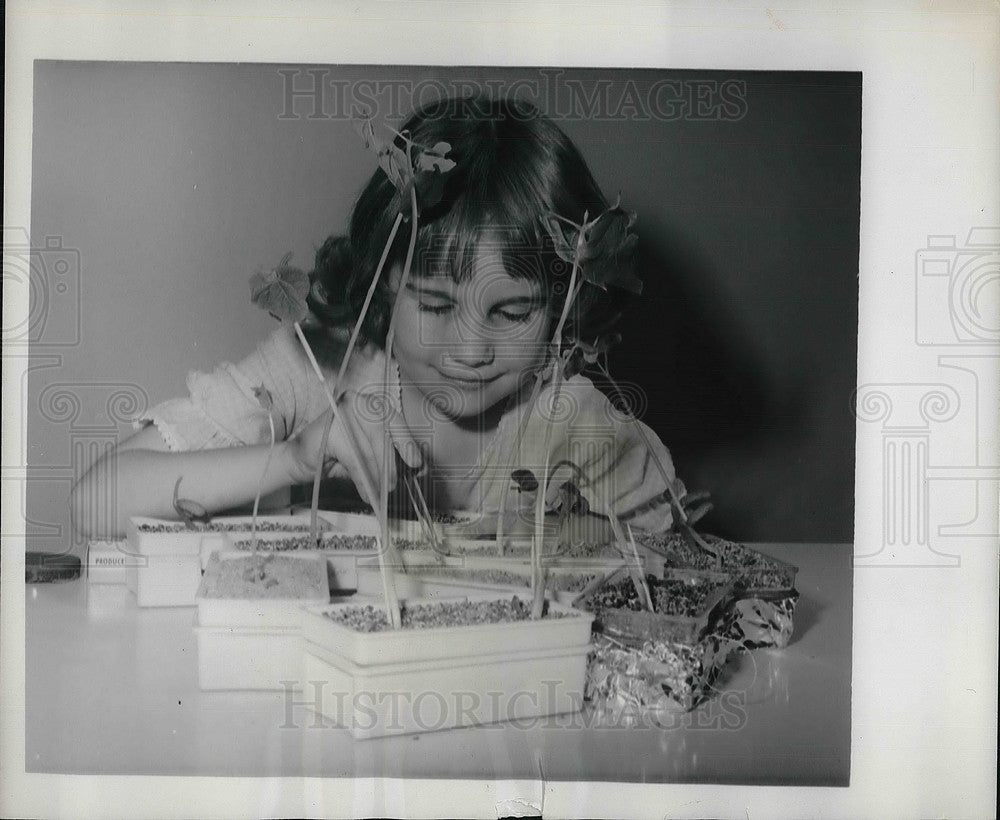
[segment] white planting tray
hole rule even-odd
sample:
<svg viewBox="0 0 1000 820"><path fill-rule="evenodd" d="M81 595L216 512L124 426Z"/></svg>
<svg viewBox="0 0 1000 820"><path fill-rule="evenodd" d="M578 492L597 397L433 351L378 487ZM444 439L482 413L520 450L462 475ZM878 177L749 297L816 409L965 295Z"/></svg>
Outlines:
<svg viewBox="0 0 1000 820"><path fill-rule="evenodd" d="M166 554L151 554L139 556L135 565L127 567L125 571L125 581L127 588L136 596L139 607L194 606L196 593L202 576L200 555Z"/></svg>
<svg viewBox="0 0 1000 820"><path fill-rule="evenodd" d="M249 558L248 552L213 553L197 596L198 616L194 629L197 637L199 686L204 690L230 690L285 689L284 681L292 681L291 689L300 688L303 653L301 622L303 605L329 603L326 559L318 553L284 554L277 556L284 560L300 561L309 568L311 588L302 597L258 598L228 598L208 597L206 593L212 580L225 562Z"/></svg>
<svg viewBox="0 0 1000 820"><path fill-rule="evenodd" d="M389 663L361 666L324 647L306 641L302 674L318 694L312 707L359 739L432 731L509 720L534 718L579 711L582 705L585 673L590 644L550 649L505 652L403 663Z"/></svg>
<svg viewBox="0 0 1000 820"><path fill-rule="evenodd" d="M275 557L303 562L309 567L311 590L300 597L263 598L237 597L230 598L210 597L206 594L213 577L223 562L245 560L251 554L243 552L225 552L213 554L196 595L198 610L198 622L200 626L219 626L233 628L298 628L301 621L301 609L303 605L328 603L330 599L326 561L323 555L316 553L282 553Z"/></svg>
<svg viewBox="0 0 1000 820"><path fill-rule="evenodd" d="M300 690L303 658L303 644L300 628L239 628L196 624L194 628L197 638L199 687L203 690Z"/></svg>
<svg viewBox="0 0 1000 820"><path fill-rule="evenodd" d="M89 584L125 584L127 572L130 567L136 565L142 558L133 554L127 541L109 540L96 540L88 542L87 548L86 575Z"/></svg>
<svg viewBox="0 0 1000 820"><path fill-rule="evenodd" d="M567 617L467 626L358 632L327 618L325 612L358 604L346 603L322 607L308 607L303 610L302 633L305 643L304 680L320 681L318 711L359 738L426 731L576 711L580 709L593 615L551 603L549 607ZM510 596L472 596L468 600L493 600Z"/></svg>
<svg viewBox="0 0 1000 820"><path fill-rule="evenodd" d="M229 551L234 538L251 537L252 516L226 516L213 519L214 530L198 524L194 530L177 521L145 517L133 517L128 521L127 536L129 565L125 569L125 584L136 594L139 606L193 606L202 575L212 553ZM285 536L308 533L309 513L297 513L282 515L263 515L258 517L258 535L261 545Z"/></svg>
<svg viewBox="0 0 1000 820"><path fill-rule="evenodd" d="M522 598L531 595L530 584L519 585L446 575L435 578L434 569L501 570L530 580L530 565L512 559L473 557L448 557L442 564L429 557L413 560L408 556L404 556L405 573L397 570L394 575L397 595L403 598L435 597L473 594L516 595ZM548 566L549 575L604 575L622 565L623 561L580 560ZM357 589L359 593L375 596L383 595L378 563L369 559L363 559L357 565ZM547 597L568 607L582 590L551 589L547 590Z"/></svg>
<svg viewBox="0 0 1000 820"><path fill-rule="evenodd" d="M354 603L339 603L322 607L308 606L303 609L302 623L303 635L310 642L324 648L349 661L364 666L391 661L397 663L449 658L460 659L486 654L522 651L526 649L559 649L586 644L590 639L592 614L552 603L553 611L563 612L567 617L470 626L452 626L436 628L388 630L369 633L358 632L328 618L324 613L339 608L358 606ZM468 600L486 600L509 599L509 595L467 595ZM411 604L424 603L416 599L408 599Z"/></svg>

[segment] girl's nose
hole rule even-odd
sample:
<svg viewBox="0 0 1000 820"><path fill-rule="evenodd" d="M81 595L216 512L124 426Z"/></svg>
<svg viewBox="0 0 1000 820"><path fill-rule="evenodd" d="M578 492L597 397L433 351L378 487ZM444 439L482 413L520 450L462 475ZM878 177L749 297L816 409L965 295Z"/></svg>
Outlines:
<svg viewBox="0 0 1000 820"><path fill-rule="evenodd" d="M458 341L447 353L447 357L461 366L473 368L486 366L492 364L495 358L495 351L492 342L480 338L480 339Z"/></svg>

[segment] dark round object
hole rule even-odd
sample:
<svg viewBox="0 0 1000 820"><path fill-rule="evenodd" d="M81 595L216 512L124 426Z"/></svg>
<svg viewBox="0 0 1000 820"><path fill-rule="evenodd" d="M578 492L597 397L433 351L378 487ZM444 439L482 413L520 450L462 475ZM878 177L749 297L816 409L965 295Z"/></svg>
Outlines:
<svg viewBox="0 0 1000 820"><path fill-rule="evenodd" d="M26 551L25 556L26 583L40 583L75 580L81 576L81 561L79 557L73 555L34 551Z"/></svg>

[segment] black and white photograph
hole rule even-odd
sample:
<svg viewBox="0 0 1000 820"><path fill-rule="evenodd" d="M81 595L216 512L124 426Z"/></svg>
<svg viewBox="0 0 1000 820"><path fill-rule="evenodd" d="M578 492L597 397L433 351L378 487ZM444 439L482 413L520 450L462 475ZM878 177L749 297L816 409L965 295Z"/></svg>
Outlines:
<svg viewBox="0 0 1000 820"><path fill-rule="evenodd" d="M19 716L5 719L25 784L63 775L115 780L117 814L257 816L724 816L813 813L829 798L835 816L972 812L989 802L989 754L995 775L996 611L996 354L999 335L997 162L966 165L998 130L983 119L983 85L997 88L997 69L981 66L969 98L977 135L943 159L929 149L945 136L885 133L885 78L856 59L695 60L692 55L539 59L533 46L492 61L416 45L391 58L360 20L371 56L264 47L224 58L174 46L99 57L68 48L21 60L30 122L21 151L27 218L4 218L4 385L18 388L21 412L3 425L22 444L23 466L3 464L26 562L22 622L10 629L14 543L4 522L4 646L24 666ZM966 794L956 803L925 801L914 766L905 808L870 802L886 727L896 726L900 746L933 769L924 744L948 745L949 725L963 724ZM959 167L935 204L977 203L953 222L920 213L901 253L879 237L892 205L877 187L889 163L898 197L910 148L932 167ZM150 776L163 785L210 781L172 807L130 790ZM259 31L267 17L164 17L171 33L186 20L204 33L228 18ZM945 596L981 607L957 644ZM763 9L759 26L775 35L797 30L784 11ZM934 697L915 678L934 664L950 683ZM92 813L64 797L43 813ZM897 352L910 349L935 372L924 376ZM123 15L145 34L156 19ZM11 294L24 312L7 320Z"/></svg>

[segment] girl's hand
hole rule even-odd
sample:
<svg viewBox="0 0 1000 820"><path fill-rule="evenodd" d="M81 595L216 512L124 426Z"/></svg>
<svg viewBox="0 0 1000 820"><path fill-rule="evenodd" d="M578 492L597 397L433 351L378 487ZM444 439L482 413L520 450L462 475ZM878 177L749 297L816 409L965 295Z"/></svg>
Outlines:
<svg viewBox="0 0 1000 820"><path fill-rule="evenodd" d="M332 411L328 410L312 422L294 438L285 443L290 461L289 474L294 484L312 481L319 458L324 458L324 475L346 474L354 483L363 499L377 509L380 482L384 476L391 491L396 485L396 452L410 468L419 469L423 464L423 456L418 444L411 435L401 415L389 401L384 388L370 385L360 391L345 391L338 401L338 407L325 443L323 439ZM387 437L390 443L389 452L385 447Z"/></svg>

